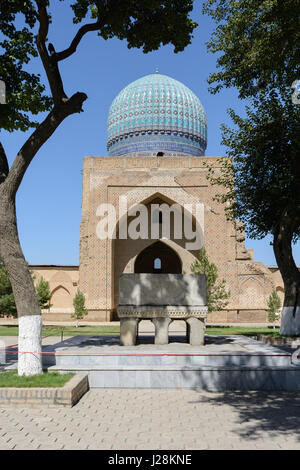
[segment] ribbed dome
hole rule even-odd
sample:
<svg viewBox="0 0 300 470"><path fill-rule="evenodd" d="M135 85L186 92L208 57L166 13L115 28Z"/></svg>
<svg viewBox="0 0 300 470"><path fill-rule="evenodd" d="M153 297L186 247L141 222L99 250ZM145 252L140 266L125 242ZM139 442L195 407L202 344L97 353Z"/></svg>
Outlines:
<svg viewBox="0 0 300 470"><path fill-rule="evenodd" d="M133 82L123 89L114 100L111 105L108 118L107 139L107 147L110 155L115 156L127 155L146 156L156 155L160 151L167 155L190 155L199 156L204 155L207 144L207 128L205 111L200 101L194 93L183 84L167 76L156 73L144 77Z"/></svg>

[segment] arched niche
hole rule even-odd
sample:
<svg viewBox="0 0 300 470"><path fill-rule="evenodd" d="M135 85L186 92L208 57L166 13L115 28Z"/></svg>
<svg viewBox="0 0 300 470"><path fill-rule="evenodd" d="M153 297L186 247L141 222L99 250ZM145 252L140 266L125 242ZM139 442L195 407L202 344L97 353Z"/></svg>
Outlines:
<svg viewBox="0 0 300 470"><path fill-rule="evenodd" d="M144 205L147 209L149 233L147 238L130 239L129 237L123 238L119 236L121 227L126 228L135 217L127 213L122 215L117 221L110 246L108 255L111 261L108 264L107 274L108 280L107 284L108 294L111 293L111 298L108 297L108 305L115 309L118 304L118 298L119 278L122 273L134 273L136 260L141 252L155 243L159 243L169 247L172 251L172 259L175 259L174 252L179 260L172 269L173 273L189 272L191 264L197 257L199 250L203 245L204 237L203 231L204 225L204 206L194 197L188 194L179 188L168 188L169 195L165 194L164 190L155 191L153 188L144 188L145 190L132 191L127 194L128 198L128 207L137 207L138 203ZM161 233L154 237L150 229L152 221L161 227L163 224L163 217L160 216L159 211L152 213L151 208L152 204L165 204L169 206L175 204L181 208L181 216L183 219L183 206L185 202L199 204L200 212L186 210L185 215L197 237L200 246L194 248L190 246L190 239L186 238L185 233L179 238L176 237L174 231L174 221L175 216L171 211L170 224L170 236L168 237ZM168 271L159 271L171 273L170 271L172 264L168 263ZM162 259L160 250L155 258Z"/></svg>
<svg viewBox="0 0 300 470"><path fill-rule="evenodd" d="M60 285L61 286L57 286L52 292L52 296L50 302L53 309L62 308L71 308L72 306L72 300L70 292L64 286Z"/></svg>
<svg viewBox="0 0 300 470"><path fill-rule="evenodd" d="M176 252L171 247L164 243L159 241L152 244L143 250L137 257L135 261L134 268L134 273L166 273L177 274L182 273L182 263L180 258Z"/></svg>

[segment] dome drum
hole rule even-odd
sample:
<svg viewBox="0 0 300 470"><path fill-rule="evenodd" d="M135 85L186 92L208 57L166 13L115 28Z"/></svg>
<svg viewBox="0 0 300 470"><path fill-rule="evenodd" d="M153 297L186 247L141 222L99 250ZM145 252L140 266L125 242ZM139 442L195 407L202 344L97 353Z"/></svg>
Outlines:
<svg viewBox="0 0 300 470"><path fill-rule="evenodd" d="M163 151L165 156L177 156L184 155L199 156L199 151L204 155L205 145L202 141L202 152L200 147L201 143L190 140L184 136L181 137L177 135L165 134L168 139L161 139L162 134L151 134L141 134L137 137L124 136L112 143L112 147L109 153L112 156L139 156L141 152L144 157L146 151L149 156L157 155L157 152Z"/></svg>

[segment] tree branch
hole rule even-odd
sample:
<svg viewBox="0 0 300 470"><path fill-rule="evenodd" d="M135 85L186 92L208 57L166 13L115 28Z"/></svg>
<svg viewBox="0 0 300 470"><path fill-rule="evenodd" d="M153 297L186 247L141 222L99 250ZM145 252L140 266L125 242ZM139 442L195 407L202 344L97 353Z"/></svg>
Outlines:
<svg viewBox="0 0 300 470"><path fill-rule="evenodd" d="M86 93L77 92L59 106L55 106L45 119L32 134L22 147L18 153L5 180L6 189L8 194L11 198L14 198L26 171L32 160L38 151L42 146L50 137L65 118L72 114L82 112L82 106L87 97Z"/></svg>
<svg viewBox="0 0 300 470"><path fill-rule="evenodd" d="M39 15L38 17L40 25L38 34L40 41L45 43L46 42L49 28L49 19L45 5L41 0L36 0L36 1L38 8Z"/></svg>
<svg viewBox="0 0 300 470"><path fill-rule="evenodd" d="M1 141L0 144L0 185L6 179L9 172L9 167L8 162L5 151L3 147Z"/></svg>
<svg viewBox="0 0 300 470"><path fill-rule="evenodd" d="M76 52L77 47L80 42L82 38L87 32L100 30L100 27L104 24L104 20L100 22L99 19L96 23L90 24L85 25L80 28L76 34L69 47L66 49L60 52L55 55L57 62L65 59L72 55L72 54Z"/></svg>
<svg viewBox="0 0 300 470"><path fill-rule="evenodd" d="M49 48L50 56L47 51L46 43L49 26L49 18L45 4L42 0L35 0L38 8L38 18L40 25L36 40L38 51L42 61L44 68L46 72L55 106L58 105L62 102L68 98L64 91L63 84L55 56L55 51L53 46Z"/></svg>
<svg viewBox="0 0 300 470"><path fill-rule="evenodd" d="M66 49L60 52L55 55L57 62L58 62L67 58L76 52L77 47L85 34L91 31L96 31L100 29L104 25L108 23L110 15L118 9L120 4L122 0L110 0L109 8L106 12L106 14L101 17L100 12L100 7L96 0L96 2L98 9L98 17L97 22L84 25L78 30L69 47Z"/></svg>

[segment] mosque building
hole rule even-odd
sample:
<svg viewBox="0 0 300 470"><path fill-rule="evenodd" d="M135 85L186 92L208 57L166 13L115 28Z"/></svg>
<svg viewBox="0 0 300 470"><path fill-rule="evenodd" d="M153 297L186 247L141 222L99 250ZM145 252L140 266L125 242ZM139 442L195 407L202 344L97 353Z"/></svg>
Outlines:
<svg viewBox="0 0 300 470"><path fill-rule="evenodd" d="M108 321L117 320L118 290L120 274L125 273L189 273L193 262L198 258L200 248L205 247L209 260L217 265L220 280L225 279L230 295L229 303L223 311L209 313L208 323L267 322L267 300L272 290L276 289L283 300L283 284L278 268L270 268L259 262L255 262L253 251L245 249L243 238L233 222L226 219L224 207L213 198L221 190L207 180L208 166L212 166L217 174L219 166L218 157L206 156L207 138L207 124L205 111L199 99L188 87L168 76L156 73L138 79L123 89L112 102L109 112L107 130L107 156L84 157L83 166L82 213L80 232L80 266L32 266L37 281L41 275L48 280L53 294L50 311L43 314L45 320L68 321L73 310L72 304L75 293L79 289L84 293L89 314L84 320L95 321ZM169 215L169 225L165 230L165 220Z"/></svg>

